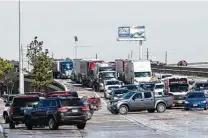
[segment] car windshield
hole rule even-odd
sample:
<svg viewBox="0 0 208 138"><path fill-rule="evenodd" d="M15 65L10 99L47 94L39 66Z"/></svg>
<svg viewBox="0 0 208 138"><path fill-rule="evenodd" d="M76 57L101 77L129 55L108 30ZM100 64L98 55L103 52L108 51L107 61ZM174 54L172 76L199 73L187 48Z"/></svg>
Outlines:
<svg viewBox="0 0 208 138"><path fill-rule="evenodd" d="M155 88L155 84L146 84L144 85L146 89L154 89Z"/></svg>
<svg viewBox="0 0 208 138"><path fill-rule="evenodd" d="M207 90L208 88L208 83L197 83L195 87L195 89L202 89Z"/></svg>
<svg viewBox="0 0 208 138"><path fill-rule="evenodd" d="M12 101L15 96L9 96L8 102L12 102Z"/></svg>
<svg viewBox="0 0 208 138"><path fill-rule="evenodd" d="M205 97L204 93L189 93L188 96L188 98L205 98Z"/></svg>
<svg viewBox="0 0 208 138"><path fill-rule="evenodd" d="M172 84L168 87L170 88L170 92L187 92L189 87L189 85L187 84Z"/></svg>
<svg viewBox="0 0 208 138"><path fill-rule="evenodd" d="M134 96L134 92L130 92L126 93L123 97L123 99L128 99L132 97L133 94Z"/></svg>
<svg viewBox="0 0 208 138"><path fill-rule="evenodd" d="M32 97L30 98L14 98L13 105L16 106L20 106L27 107L25 106L32 107L33 105L37 105L39 101L39 98L37 97Z"/></svg>
<svg viewBox="0 0 208 138"><path fill-rule="evenodd" d="M73 64L67 63L63 63L61 67L62 71L64 71L71 70L73 66L71 65Z"/></svg>
<svg viewBox="0 0 208 138"><path fill-rule="evenodd" d="M137 90L139 88L135 85L133 85L127 86L129 85L125 85L121 86L123 88L127 88L129 90Z"/></svg>
<svg viewBox="0 0 208 138"><path fill-rule="evenodd" d="M135 77L151 77L151 72L134 72Z"/></svg>
<svg viewBox="0 0 208 138"><path fill-rule="evenodd" d="M116 95L120 94L124 94L128 92L128 90L115 90L114 93Z"/></svg>
<svg viewBox="0 0 208 138"><path fill-rule="evenodd" d="M119 81L108 81L107 80L106 85L119 85Z"/></svg>
<svg viewBox="0 0 208 138"><path fill-rule="evenodd" d="M116 74L115 76L115 72L104 72L106 73L101 73L101 77L104 78L115 78Z"/></svg>
<svg viewBox="0 0 208 138"><path fill-rule="evenodd" d="M120 87L118 86L110 86L112 87L108 87L108 90L116 89Z"/></svg>
<svg viewBox="0 0 208 138"><path fill-rule="evenodd" d="M172 75L162 75L162 80L163 78L172 77Z"/></svg>
<svg viewBox="0 0 208 138"><path fill-rule="evenodd" d="M164 85L157 85L156 84L155 89L164 89Z"/></svg>
<svg viewBox="0 0 208 138"><path fill-rule="evenodd" d="M80 106L84 105L82 101L79 99L62 99L61 102L62 107L75 106Z"/></svg>

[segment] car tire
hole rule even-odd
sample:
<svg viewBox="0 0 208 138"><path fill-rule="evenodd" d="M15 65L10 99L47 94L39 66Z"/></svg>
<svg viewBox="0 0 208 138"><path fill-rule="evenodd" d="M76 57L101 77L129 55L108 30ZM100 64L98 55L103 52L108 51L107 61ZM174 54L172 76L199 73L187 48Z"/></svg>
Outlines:
<svg viewBox="0 0 208 138"><path fill-rule="evenodd" d="M51 116L48 120L48 125L50 130L57 130L59 126L58 125L54 118L52 117Z"/></svg>
<svg viewBox="0 0 208 138"><path fill-rule="evenodd" d="M6 124L9 123L9 116L6 114L8 113L4 114L4 119Z"/></svg>
<svg viewBox="0 0 208 138"><path fill-rule="evenodd" d="M154 113L155 111L155 109L148 109L147 111L150 113Z"/></svg>
<svg viewBox="0 0 208 138"><path fill-rule="evenodd" d="M78 124L77 127L79 129L84 129L86 125L86 123L81 123L83 124Z"/></svg>
<svg viewBox="0 0 208 138"><path fill-rule="evenodd" d="M204 110L207 110L207 107L205 107Z"/></svg>
<svg viewBox="0 0 208 138"><path fill-rule="evenodd" d="M166 111L166 105L164 103L161 103L157 104L157 105L156 109L158 113L162 113Z"/></svg>
<svg viewBox="0 0 208 138"><path fill-rule="evenodd" d="M27 129L28 130L32 130L33 126L30 121L30 120L29 116L26 116L25 119L25 125Z"/></svg>
<svg viewBox="0 0 208 138"><path fill-rule="evenodd" d="M124 115L128 113L128 107L125 105L121 105L119 108L119 113L122 115Z"/></svg>
<svg viewBox="0 0 208 138"><path fill-rule="evenodd" d="M107 99L107 97L105 91L104 92L104 98Z"/></svg>
<svg viewBox="0 0 208 138"><path fill-rule="evenodd" d="M117 111L111 110L110 112L113 114L117 115L119 112Z"/></svg>
<svg viewBox="0 0 208 138"><path fill-rule="evenodd" d="M9 128L11 129L15 129L15 125L14 122L10 121L9 124Z"/></svg>
<svg viewBox="0 0 208 138"><path fill-rule="evenodd" d="M189 111L191 109L187 108L184 108L185 111Z"/></svg>

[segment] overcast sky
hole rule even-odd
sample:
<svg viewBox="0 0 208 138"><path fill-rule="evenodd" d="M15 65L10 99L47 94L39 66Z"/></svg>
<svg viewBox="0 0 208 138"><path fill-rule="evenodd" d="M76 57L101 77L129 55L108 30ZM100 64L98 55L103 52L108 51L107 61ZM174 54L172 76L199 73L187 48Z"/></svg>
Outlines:
<svg viewBox="0 0 208 138"><path fill-rule="evenodd" d="M38 36L40 40L44 41L44 47L47 48L54 53L54 57L67 57L74 58L74 36L77 35L79 40L78 45L91 47L79 48L78 51L78 58L95 58L96 52L99 58L107 60L113 60L116 58L126 58L132 49L133 51L133 59L139 59L139 46L138 42L120 42L116 41L117 35L117 29L119 26L144 25L146 26L146 36L147 40L143 43L144 58L146 58L146 49L149 48L150 56L153 60L160 60L164 61L165 57L165 51L168 51L168 63L174 63L183 59L187 60L188 62L203 61L208 61L208 2L125 2L67 2L21 2L21 25L22 27L21 44L28 44L33 40L34 36ZM0 56L9 59L18 59L18 2L4 2L0 1L0 15L1 19L0 24L0 37L1 45Z"/></svg>

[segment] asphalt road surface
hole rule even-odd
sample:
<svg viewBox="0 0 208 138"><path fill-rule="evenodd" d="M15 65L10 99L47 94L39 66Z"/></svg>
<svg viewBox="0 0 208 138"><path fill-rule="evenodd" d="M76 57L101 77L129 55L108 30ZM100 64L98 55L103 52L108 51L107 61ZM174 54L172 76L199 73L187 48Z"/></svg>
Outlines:
<svg viewBox="0 0 208 138"><path fill-rule="evenodd" d="M96 111L94 115L90 121L88 121L86 128L83 130L79 130L73 126L63 126L58 130L51 131L47 128L40 128L32 130L26 130L25 125L19 125L16 129L12 130L8 129L8 124L3 124L4 127L10 138L59 138L76 138L80 137L89 138L125 138L129 137L136 138L182 138L206 138L208 134L208 111L199 110L191 111L185 111L184 112L182 108L170 109L163 113L149 113L145 111L139 112L130 113L124 116L120 115L112 115L106 108L106 102L102 97L102 109ZM91 90L87 88L83 88L82 86L70 83L63 81L67 86L70 89L78 90L80 96L89 95L93 96L94 95L98 96L103 97L103 92L96 94ZM1 122L4 118L0 118ZM1 101L0 105L4 104Z"/></svg>

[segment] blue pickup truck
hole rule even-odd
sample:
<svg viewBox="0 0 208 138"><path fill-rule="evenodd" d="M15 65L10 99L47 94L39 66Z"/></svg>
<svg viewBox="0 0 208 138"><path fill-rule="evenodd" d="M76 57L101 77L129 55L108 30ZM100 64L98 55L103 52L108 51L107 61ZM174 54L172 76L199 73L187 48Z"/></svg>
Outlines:
<svg viewBox="0 0 208 138"><path fill-rule="evenodd" d="M187 110L194 108L203 108L201 109L207 110L208 108L208 94L203 91L192 91L188 93L185 97L185 102L184 109Z"/></svg>

